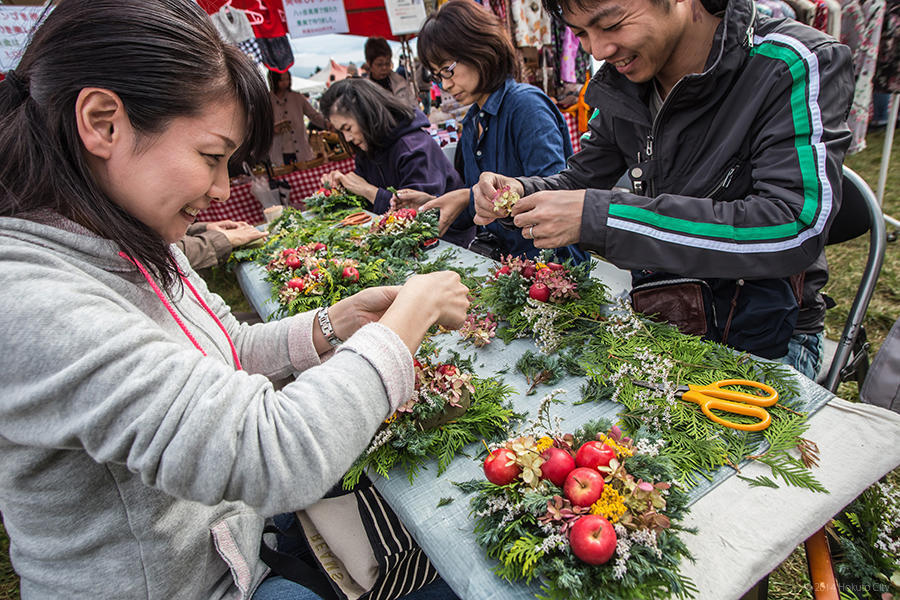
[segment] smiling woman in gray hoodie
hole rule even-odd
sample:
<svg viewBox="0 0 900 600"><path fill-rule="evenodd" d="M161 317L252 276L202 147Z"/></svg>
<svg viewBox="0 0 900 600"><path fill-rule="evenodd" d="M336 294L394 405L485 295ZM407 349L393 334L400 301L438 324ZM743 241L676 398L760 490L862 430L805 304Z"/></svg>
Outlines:
<svg viewBox="0 0 900 600"><path fill-rule="evenodd" d="M459 326L467 310L466 289L452 272L413 277L402 287L368 289L323 311L250 327L237 322L221 299L209 291L172 244L209 202L228 200L227 161L234 155L261 155L268 147L270 107L264 83L243 54L221 41L203 11L191 0L66 0L53 11L36 32L18 67L0 85L0 340L0 504L24 598L250 598L266 573L257 553L264 516L302 508L327 492L366 445L380 423L413 392L412 355L431 323ZM268 380L301 371L296 381L276 392ZM326 363L319 358L345 339Z"/></svg>

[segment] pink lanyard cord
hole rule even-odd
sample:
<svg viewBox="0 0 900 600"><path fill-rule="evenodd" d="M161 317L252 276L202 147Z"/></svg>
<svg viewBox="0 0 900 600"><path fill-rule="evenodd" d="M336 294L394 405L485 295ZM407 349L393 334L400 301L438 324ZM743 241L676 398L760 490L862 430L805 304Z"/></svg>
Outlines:
<svg viewBox="0 0 900 600"><path fill-rule="evenodd" d="M207 354L175 310L165 295L139 260L130 257L120 250L119 256L135 265L142 274L175 321L194 346L206 357ZM209 307L190 282L178 269L178 273L182 281L190 290L198 302L213 319L223 333L230 347L236 369L241 371L242 367L236 349L227 331L219 319Z"/></svg>

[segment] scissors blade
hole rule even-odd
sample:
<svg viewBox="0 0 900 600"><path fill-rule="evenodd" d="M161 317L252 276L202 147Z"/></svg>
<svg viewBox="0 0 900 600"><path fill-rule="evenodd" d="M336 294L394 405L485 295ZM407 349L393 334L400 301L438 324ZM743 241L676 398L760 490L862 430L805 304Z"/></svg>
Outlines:
<svg viewBox="0 0 900 600"><path fill-rule="evenodd" d="M642 387L658 391L661 391L665 388L661 384L653 383L643 380L632 380L632 384Z"/></svg>

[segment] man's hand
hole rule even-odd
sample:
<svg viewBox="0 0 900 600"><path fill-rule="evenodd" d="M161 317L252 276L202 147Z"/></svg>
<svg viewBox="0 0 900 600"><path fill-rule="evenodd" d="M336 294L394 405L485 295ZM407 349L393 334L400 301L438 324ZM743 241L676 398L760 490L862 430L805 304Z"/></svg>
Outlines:
<svg viewBox="0 0 900 600"><path fill-rule="evenodd" d="M468 205L470 192L469 188L458 189L433 199L423 204L419 210L423 211L435 208L440 209L439 226L439 235L443 236L446 231L449 227Z"/></svg>
<svg viewBox="0 0 900 600"><path fill-rule="evenodd" d="M485 172L480 175L478 183L473 187L475 210L474 222L478 225L487 225L497 218L506 217L506 214L500 214L494 211L493 200L497 190L507 186L521 196L524 192L522 184L513 178L490 172Z"/></svg>
<svg viewBox="0 0 900 600"><path fill-rule="evenodd" d="M536 248L555 248L575 244L580 241L582 214L584 204L585 190L559 190L538 192L520 199L512 209L515 225L522 228L522 236L533 241Z"/></svg>

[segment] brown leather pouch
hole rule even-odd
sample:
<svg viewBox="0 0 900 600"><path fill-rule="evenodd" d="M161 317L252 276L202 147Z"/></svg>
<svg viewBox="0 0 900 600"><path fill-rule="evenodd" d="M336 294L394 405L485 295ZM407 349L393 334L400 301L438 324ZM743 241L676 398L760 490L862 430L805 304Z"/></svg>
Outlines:
<svg viewBox="0 0 900 600"><path fill-rule="evenodd" d="M715 319L711 290L705 280L681 278L647 283L636 286L630 291L633 309L656 321L669 323L677 327L682 333L706 337L714 327Z"/></svg>

